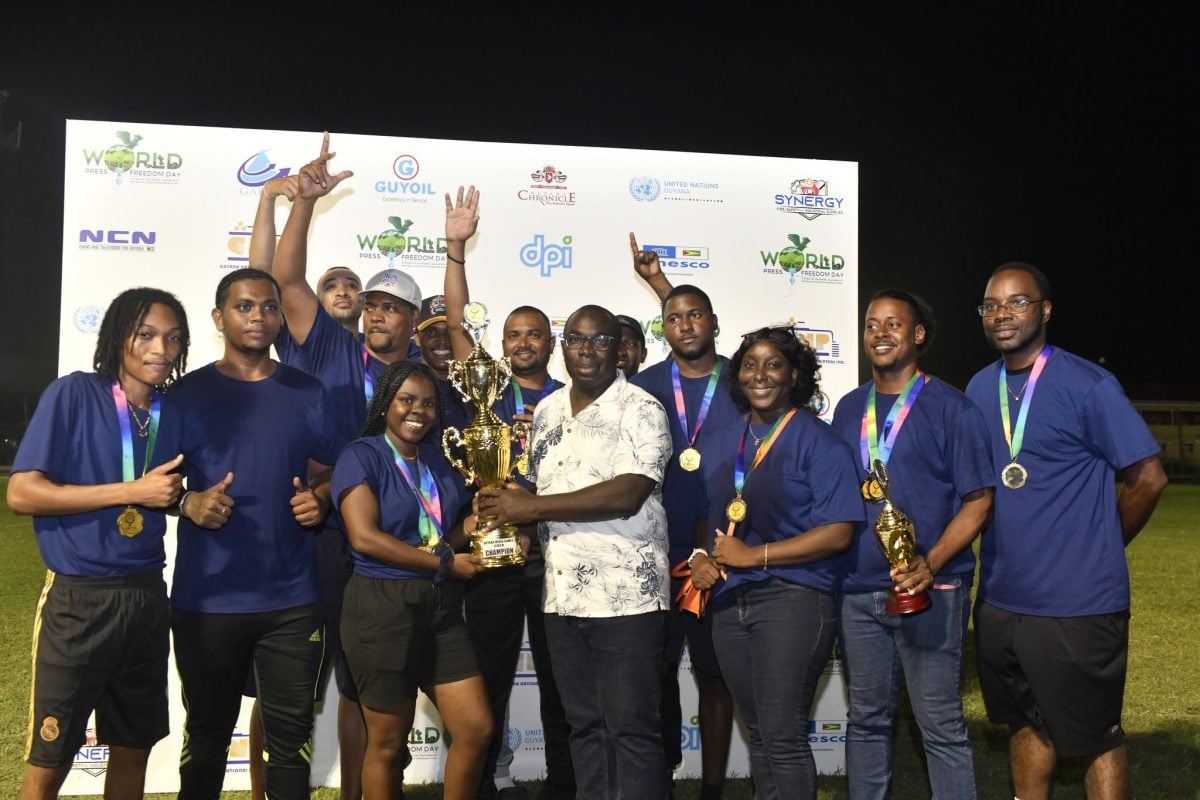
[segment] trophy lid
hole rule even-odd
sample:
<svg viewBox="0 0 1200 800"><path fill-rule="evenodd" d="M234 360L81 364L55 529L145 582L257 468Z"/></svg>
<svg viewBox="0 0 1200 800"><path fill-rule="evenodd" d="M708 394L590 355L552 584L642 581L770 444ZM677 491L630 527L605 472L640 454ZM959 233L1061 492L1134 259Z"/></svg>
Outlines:
<svg viewBox="0 0 1200 800"><path fill-rule="evenodd" d="M474 301L465 306L464 311L463 325L476 346L481 346L481 342L485 332L490 323L487 313L487 307L482 303Z"/></svg>

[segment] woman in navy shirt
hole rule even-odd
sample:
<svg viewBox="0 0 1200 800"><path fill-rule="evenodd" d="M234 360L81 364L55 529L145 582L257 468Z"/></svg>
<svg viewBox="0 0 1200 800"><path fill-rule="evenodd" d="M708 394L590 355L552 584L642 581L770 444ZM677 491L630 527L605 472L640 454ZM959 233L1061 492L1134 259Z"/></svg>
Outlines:
<svg viewBox="0 0 1200 800"><path fill-rule="evenodd" d="M417 688L427 692L440 712L451 742L445 766L445 798L474 798L492 728L486 693L461 612L462 582L482 569L479 558L454 551L450 540L463 544L463 517L469 518L470 495L428 434L439 427L441 404L434 374L424 365L400 361L387 369L373 398L361 438L348 445L338 459L333 478L333 494L352 548L354 571L345 591L342 618L342 643L360 700L367 730L367 746L362 779L365 796L391 797L399 795L408 734L413 720Z"/></svg>
<svg viewBox="0 0 1200 800"><path fill-rule="evenodd" d="M731 386L732 400L747 417L723 428L707 452L721 454L706 469L709 502L708 530L715 533L709 554L699 550L692 557L693 580L701 588L712 588L713 638L721 669L749 731L751 769L759 798L816 798L816 772L808 741L809 716L818 680L831 653L837 625L836 586L842 570L838 555L851 545L853 524L864 519L853 453L845 443L810 411L809 403L817 388L818 364L814 352L788 328L764 328L747 335L729 364L736 370Z"/></svg>

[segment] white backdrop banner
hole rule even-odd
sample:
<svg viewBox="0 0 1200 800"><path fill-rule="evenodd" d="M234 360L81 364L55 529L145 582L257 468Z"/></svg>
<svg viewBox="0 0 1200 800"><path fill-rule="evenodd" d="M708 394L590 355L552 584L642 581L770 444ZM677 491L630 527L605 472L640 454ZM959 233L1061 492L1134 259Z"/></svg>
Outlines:
<svg viewBox="0 0 1200 800"><path fill-rule="evenodd" d="M642 247L656 250L671 282L697 284L711 296L722 327L717 349L730 356L744 331L788 322L815 347L822 367L818 412L828 421L834 401L857 384L858 168L854 162L332 134L333 168L356 173L320 203L310 234L308 275L313 280L331 265L350 265L364 279L389 266L410 272L426 296L442 293L444 261L444 194L471 183L481 190L480 227L466 255L472 297L488 304L494 324L486 342L497 356L504 312L522 303L541 307L557 330L576 306L593 302L642 321L652 363L665 356L657 298L632 272L627 233L634 231ZM217 282L229 270L247 266L251 229L261 187L271 177L295 173L319 152L321 133L154 125L132 122L67 121L59 371L89 370L103 309L123 289L144 284L172 291L184 302L192 330L191 367L217 359L222 345L209 319ZM545 771L534 673L525 650L515 685L509 728L516 777L537 777ZM845 696L839 662L832 662L815 705L810 739L821 772L844 770ZM410 782L438 781L444 757L443 728L432 706L423 697L410 741L415 762L405 775ZM172 683L172 733L152 754L147 791L175 791L183 715L177 684ZM338 785L335 691L332 687L316 725L313 785ZM101 794L107 752L91 743L80 751L63 793ZM684 776L700 775L695 685L686 666L682 668ZM247 788L245 712L231 743L226 789ZM729 771L748 775L744 739L735 735ZM282 231L289 203L278 201L277 229ZM550 369L563 378L557 353Z"/></svg>

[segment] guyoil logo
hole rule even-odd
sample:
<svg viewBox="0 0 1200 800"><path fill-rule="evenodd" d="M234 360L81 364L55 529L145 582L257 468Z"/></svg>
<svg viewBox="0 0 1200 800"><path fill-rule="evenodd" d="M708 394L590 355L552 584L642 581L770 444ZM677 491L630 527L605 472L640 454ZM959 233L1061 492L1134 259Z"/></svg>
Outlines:
<svg viewBox="0 0 1200 800"><path fill-rule="evenodd" d="M103 150L84 150L83 154L89 171L103 174L104 170L114 173L116 185L120 186L125 176L141 175L148 183L175 183L183 163L182 155L174 153L159 153L136 150L143 137L126 131L116 131L118 142Z"/></svg>
<svg viewBox="0 0 1200 800"><path fill-rule="evenodd" d="M770 274L788 274L790 284L794 285L798 277L805 283L841 283L846 264L845 259L842 255L821 253L810 247L812 240L808 237L802 237L797 234L789 234L787 238L791 244L777 251L759 251L763 264L763 272Z"/></svg>

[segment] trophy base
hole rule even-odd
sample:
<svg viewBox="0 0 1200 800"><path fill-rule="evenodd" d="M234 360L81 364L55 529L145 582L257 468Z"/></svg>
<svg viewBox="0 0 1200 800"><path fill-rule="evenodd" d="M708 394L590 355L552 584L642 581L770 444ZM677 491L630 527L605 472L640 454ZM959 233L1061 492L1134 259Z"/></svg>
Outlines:
<svg viewBox="0 0 1200 800"><path fill-rule="evenodd" d="M893 587L887 590L887 599L884 610L890 615L908 615L922 612L931 607L932 601L927 591L914 595L899 592Z"/></svg>
<svg viewBox="0 0 1200 800"><path fill-rule="evenodd" d="M481 536L472 536L470 542L471 552L482 560L484 568L495 568L524 565L525 561L517 535L517 528L513 525L504 525Z"/></svg>

